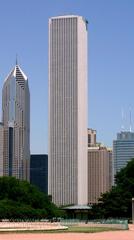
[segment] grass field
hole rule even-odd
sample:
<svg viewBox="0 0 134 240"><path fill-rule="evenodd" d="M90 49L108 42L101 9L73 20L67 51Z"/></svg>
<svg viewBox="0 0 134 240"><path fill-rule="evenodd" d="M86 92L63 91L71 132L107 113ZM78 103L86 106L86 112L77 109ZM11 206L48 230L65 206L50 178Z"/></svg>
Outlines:
<svg viewBox="0 0 134 240"><path fill-rule="evenodd" d="M111 231L118 230L114 228L110 228L106 227L108 228L104 227L92 227L84 226L86 227L81 226L83 227L79 226L70 226L69 225L68 230L64 230L64 232L68 232L83 233L91 233L100 232L107 231Z"/></svg>
<svg viewBox="0 0 134 240"><path fill-rule="evenodd" d="M95 233L99 232L112 231L117 231L117 229L116 228L102 227L94 227L82 226L78 226L74 225L76 226L69 226L68 229L64 230L20 230L10 231L10 230L8 231L0 232L0 234L9 233L13 232L16 233Z"/></svg>

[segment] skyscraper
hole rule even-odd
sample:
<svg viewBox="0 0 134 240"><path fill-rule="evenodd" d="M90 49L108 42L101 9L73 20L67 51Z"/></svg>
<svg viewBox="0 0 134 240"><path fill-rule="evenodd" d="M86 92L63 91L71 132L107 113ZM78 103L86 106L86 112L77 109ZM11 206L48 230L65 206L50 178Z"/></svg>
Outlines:
<svg viewBox="0 0 134 240"><path fill-rule="evenodd" d="M3 176L3 125L0 121L0 176Z"/></svg>
<svg viewBox="0 0 134 240"><path fill-rule="evenodd" d="M19 179L23 179L29 180L29 176L30 168L29 170L30 158L30 96L28 84L28 79L21 69L17 63L13 70L9 74L5 80L2 93L2 100L3 122L4 139L3 162L3 169L4 175L9 176L14 176Z"/></svg>
<svg viewBox="0 0 134 240"><path fill-rule="evenodd" d="M87 204L87 21L81 16L68 15L64 16L52 17L49 21L49 154L48 158L49 172L49 194L51 194L53 202L59 205L74 204Z"/></svg>
<svg viewBox="0 0 134 240"><path fill-rule="evenodd" d="M123 131L119 133L117 133L117 139L113 141L113 162L114 166L113 167L113 172L114 170L113 176L115 176L117 172L119 172L121 169L122 168L126 166L129 160L132 160L130 159L134 158L134 132L128 131Z"/></svg>

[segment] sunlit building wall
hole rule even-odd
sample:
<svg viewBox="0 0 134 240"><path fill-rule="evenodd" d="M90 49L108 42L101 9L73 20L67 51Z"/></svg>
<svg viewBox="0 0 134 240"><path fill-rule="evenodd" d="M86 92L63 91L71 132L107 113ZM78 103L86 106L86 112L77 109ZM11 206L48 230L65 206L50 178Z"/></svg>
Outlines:
<svg viewBox="0 0 134 240"><path fill-rule="evenodd" d="M52 17L49 21L49 139L48 168L49 194L52 195L52 201L58 205L79 204L87 204L87 125L87 21L81 16L68 15L64 16Z"/></svg>

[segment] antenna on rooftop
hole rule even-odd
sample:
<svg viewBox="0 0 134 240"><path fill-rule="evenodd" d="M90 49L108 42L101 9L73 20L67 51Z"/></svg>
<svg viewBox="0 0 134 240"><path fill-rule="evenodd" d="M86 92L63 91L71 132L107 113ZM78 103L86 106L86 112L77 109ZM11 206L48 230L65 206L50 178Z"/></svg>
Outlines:
<svg viewBox="0 0 134 240"><path fill-rule="evenodd" d="M129 108L130 120L130 129L129 129L131 133L132 131L132 122L131 111L131 107Z"/></svg>
<svg viewBox="0 0 134 240"><path fill-rule="evenodd" d="M124 110L123 107L121 112L122 120L121 131L125 131L124 122Z"/></svg>
<svg viewBox="0 0 134 240"><path fill-rule="evenodd" d="M18 65L18 54L16 54L16 65Z"/></svg>

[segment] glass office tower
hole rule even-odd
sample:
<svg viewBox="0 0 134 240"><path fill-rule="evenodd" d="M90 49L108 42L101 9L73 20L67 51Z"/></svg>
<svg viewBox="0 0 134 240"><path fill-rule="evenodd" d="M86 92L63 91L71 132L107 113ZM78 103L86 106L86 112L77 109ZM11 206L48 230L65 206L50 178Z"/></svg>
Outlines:
<svg viewBox="0 0 134 240"><path fill-rule="evenodd" d="M30 183L36 186L43 192L46 194L48 194L48 155L46 154L31 154L30 161Z"/></svg>
<svg viewBox="0 0 134 240"><path fill-rule="evenodd" d="M117 139L113 141L113 165L114 163L113 170L113 176L115 176L117 172L119 172L121 169L122 168L126 166L129 160L130 161L133 157L134 159L134 132L127 131L123 131L119 133L117 133Z"/></svg>
<svg viewBox="0 0 134 240"><path fill-rule="evenodd" d="M15 176L16 178L29 181L30 175L30 96L28 83L28 79L21 69L17 63L16 65L5 80L2 93L2 101L3 123L4 144L3 155L3 174L7 176Z"/></svg>

